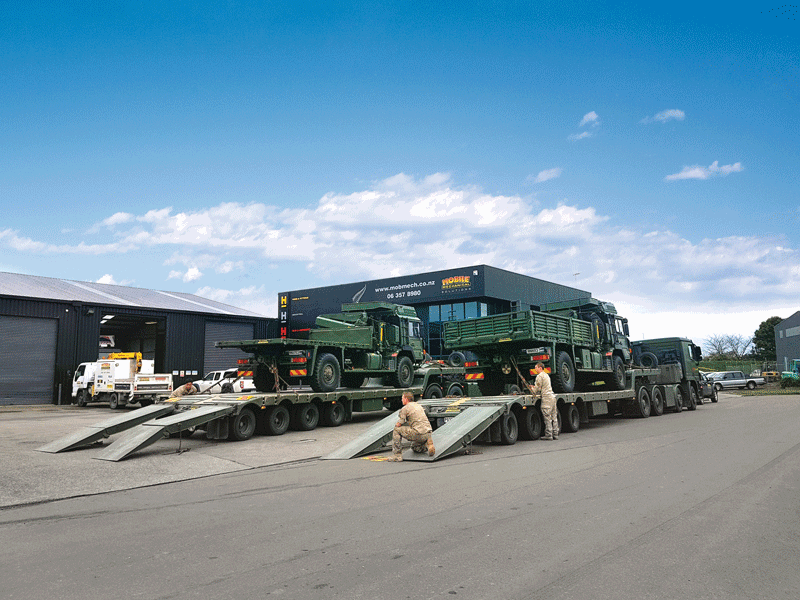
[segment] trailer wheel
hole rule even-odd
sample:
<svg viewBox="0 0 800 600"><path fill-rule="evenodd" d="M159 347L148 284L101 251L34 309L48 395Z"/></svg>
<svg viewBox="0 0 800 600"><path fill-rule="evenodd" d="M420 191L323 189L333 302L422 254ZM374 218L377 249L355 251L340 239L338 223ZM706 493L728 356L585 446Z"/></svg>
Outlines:
<svg viewBox="0 0 800 600"><path fill-rule="evenodd" d="M501 417L500 426L501 445L514 445L517 441L519 432L517 419L514 413L511 411Z"/></svg>
<svg viewBox="0 0 800 600"><path fill-rule="evenodd" d="M560 426L565 431L569 433L573 433L577 432L580 426L580 417L578 409L575 404L564 404L562 408L559 412L562 414L562 418Z"/></svg>
<svg viewBox="0 0 800 600"><path fill-rule="evenodd" d="M259 419L260 431L267 435L275 436L284 434L287 430L289 426L290 418L289 411L285 406L277 405L269 408L262 412Z"/></svg>
<svg viewBox="0 0 800 600"><path fill-rule="evenodd" d="M636 399L634 405L632 406L633 410L632 412L634 417L646 418L650 416L651 410L651 398L649 393L646 388L647 387L641 386L637 392Z"/></svg>
<svg viewBox="0 0 800 600"><path fill-rule="evenodd" d="M661 416L664 411L664 397L662 392L659 387L654 387L651 396L651 416Z"/></svg>
<svg viewBox="0 0 800 600"><path fill-rule="evenodd" d="M685 401L684 395L683 391L680 386L675 386L675 403L674 412L679 413L681 412Z"/></svg>
<svg viewBox="0 0 800 600"><path fill-rule="evenodd" d="M323 424L330 427L336 427L342 424L345 419L345 410L344 405L338 402L332 402L326 404L324 407L322 416Z"/></svg>
<svg viewBox="0 0 800 600"><path fill-rule="evenodd" d="M310 384L313 390L317 392L330 392L334 391L339 387L340 381L340 366L336 357L328 353L323 353L318 358Z"/></svg>
<svg viewBox="0 0 800 600"><path fill-rule="evenodd" d="M241 412L230 419L228 439L234 441L244 441L252 437L255 431L256 425L256 420L255 413L248 408L244 408Z"/></svg>
<svg viewBox="0 0 800 600"><path fill-rule="evenodd" d="M574 390L575 382L575 370L571 358L567 352L561 351L556 354L555 369L552 378L555 392L570 393Z"/></svg>
<svg viewBox="0 0 800 600"><path fill-rule="evenodd" d="M525 440L538 440L541 436L543 429L543 422L541 414L539 410L532 405L526 409L521 411L520 436Z"/></svg>
<svg viewBox="0 0 800 600"><path fill-rule="evenodd" d="M439 399L443 397L443 391L440 385L436 383L431 383L425 390L423 395L423 399Z"/></svg>
<svg viewBox="0 0 800 600"><path fill-rule="evenodd" d="M623 390L626 386L626 375L625 366L620 356L614 356L612 362L613 367L612 382L613 388L616 390Z"/></svg>
<svg viewBox="0 0 800 600"><path fill-rule="evenodd" d="M85 407L87 403L88 394L86 389L81 389L77 391L76 402L77 406L81 407Z"/></svg>
<svg viewBox="0 0 800 600"><path fill-rule="evenodd" d="M697 392L695 388L691 386L688 386L689 389L688 394L689 402L688 407L687 405L688 410L692 411L696 410L698 402L697 403L698 397Z"/></svg>
<svg viewBox="0 0 800 600"><path fill-rule="evenodd" d="M408 388L413 384L414 378L414 371L413 364L410 358L406 356L404 356L399 359L396 371L394 377L394 383L396 388Z"/></svg>
<svg viewBox="0 0 800 600"><path fill-rule="evenodd" d="M291 424L292 428L299 431L309 431L314 429L318 426L320 414L318 406L312 402L295 405L292 412L293 421Z"/></svg>
<svg viewBox="0 0 800 600"><path fill-rule="evenodd" d="M119 408L121 404L120 399L121 394L111 393L109 396L109 409L115 410Z"/></svg>
<svg viewBox="0 0 800 600"><path fill-rule="evenodd" d="M357 389L362 387L366 379L365 375L350 373L343 373L341 377L343 387L348 388Z"/></svg>

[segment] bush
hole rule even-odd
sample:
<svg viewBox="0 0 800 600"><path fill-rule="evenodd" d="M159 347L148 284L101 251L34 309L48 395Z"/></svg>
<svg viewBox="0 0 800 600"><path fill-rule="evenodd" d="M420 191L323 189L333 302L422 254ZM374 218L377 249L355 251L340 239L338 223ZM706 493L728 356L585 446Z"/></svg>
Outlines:
<svg viewBox="0 0 800 600"><path fill-rule="evenodd" d="M781 388L800 388L800 379L789 378L784 376L781 380L780 385Z"/></svg>

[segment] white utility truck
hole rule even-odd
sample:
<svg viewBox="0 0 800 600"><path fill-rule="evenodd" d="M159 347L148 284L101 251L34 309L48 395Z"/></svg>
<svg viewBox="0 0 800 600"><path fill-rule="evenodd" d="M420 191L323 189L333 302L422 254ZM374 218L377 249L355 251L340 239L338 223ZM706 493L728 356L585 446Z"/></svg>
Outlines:
<svg viewBox="0 0 800 600"><path fill-rule="evenodd" d="M141 353L127 353L121 352L112 354L106 359L94 362L81 363L75 371L72 386L72 397L77 406L84 406L89 402L108 402L111 409L115 409L130 403L139 403L142 407L153 403L159 395L171 394L173 386L171 374L154 374L154 360L142 360Z"/></svg>

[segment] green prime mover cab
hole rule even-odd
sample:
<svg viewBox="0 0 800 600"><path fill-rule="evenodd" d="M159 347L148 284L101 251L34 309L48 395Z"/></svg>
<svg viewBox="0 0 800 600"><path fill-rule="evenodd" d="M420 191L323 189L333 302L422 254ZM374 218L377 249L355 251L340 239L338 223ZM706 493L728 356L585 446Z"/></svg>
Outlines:
<svg viewBox="0 0 800 600"><path fill-rule="evenodd" d="M636 341L632 342L634 357L634 364L644 368L654 368L662 365L676 364L681 365L682 373L680 388L683 395L684 404L694 398L696 404L702 404L699 364L702 360L702 353L701 348L693 343L690 339L674 337Z"/></svg>
<svg viewBox="0 0 800 600"><path fill-rule="evenodd" d="M237 348L254 355L247 368L253 371L254 386L261 392L275 391L289 384L308 383L316 392L330 392L342 385L349 388L360 388L367 377L385 377L393 387L406 388L413 384L415 367L422 362L424 353L420 330L420 320L412 307L383 302L343 304L341 313L323 315L316 317L316 328L309 330L308 339L280 338L272 339L216 342L218 347Z"/></svg>

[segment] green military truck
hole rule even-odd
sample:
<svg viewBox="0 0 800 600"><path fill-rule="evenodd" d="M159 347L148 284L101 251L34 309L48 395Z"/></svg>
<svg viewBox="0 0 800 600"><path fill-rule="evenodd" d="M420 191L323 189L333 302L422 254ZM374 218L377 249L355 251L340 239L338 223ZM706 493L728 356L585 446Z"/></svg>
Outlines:
<svg viewBox="0 0 800 600"><path fill-rule="evenodd" d="M216 342L217 346L223 348L237 348L254 356L242 368L252 371L255 388L261 392L277 391L290 385L307 383L315 392L331 392L342 386L348 388L360 388L368 377L383 377L391 386L405 389L413 384L415 367L422 362L424 354L420 330L420 320L412 307L383 302L342 304L342 313L323 315L316 318L316 328L309 330L308 339L285 338Z"/></svg>
<svg viewBox="0 0 800 600"><path fill-rule="evenodd" d="M672 364L679 365L682 371L678 391L682 396L681 403L685 406L699 405L703 403L701 376L699 369L699 364L702 360L702 353L701 348L693 343L690 339L675 337L635 341L632 344L634 364L646 369Z"/></svg>
<svg viewBox="0 0 800 600"><path fill-rule="evenodd" d="M592 299L546 305L544 310L527 310L459 321L452 321L443 323L443 345L453 352L450 356L450 364L466 367L468 373L479 372L482 379L479 385L484 396L516 392L519 377L525 378L534 375L533 368L536 362L542 361L551 374L553 388L556 392L569 393L577 389L603 389L599 386L602 381L608 389L621 390L626 388L626 371L632 360L627 320L617 316L613 304Z"/></svg>

